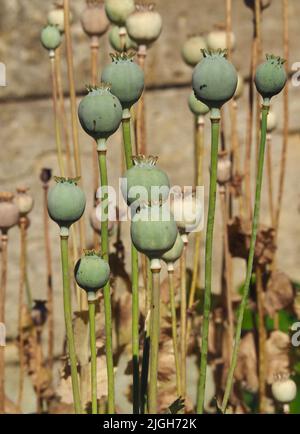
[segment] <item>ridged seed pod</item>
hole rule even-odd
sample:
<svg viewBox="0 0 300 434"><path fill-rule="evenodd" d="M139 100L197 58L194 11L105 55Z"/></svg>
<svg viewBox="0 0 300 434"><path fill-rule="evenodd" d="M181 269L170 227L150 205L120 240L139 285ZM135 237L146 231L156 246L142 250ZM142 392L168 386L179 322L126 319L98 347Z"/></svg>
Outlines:
<svg viewBox="0 0 300 434"><path fill-rule="evenodd" d="M33 208L34 204L34 202L33 197L27 192L29 192L29 188L23 186L19 186L17 189L17 194L15 197L15 202L17 205L19 209L20 216L23 217L30 213Z"/></svg>
<svg viewBox="0 0 300 434"><path fill-rule="evenodd" d="M100 87L90 88L88 95L81 100L78 110L78 114L81 125L85 132L96 140L101 139L105 139L112 135L119 127L122 120L122 107L117 97L110 92L110 86L104 84Z"/></svg>
<svg viewBox="0 0 300 434"><path fill-rule="evenodd" d="M209 51L203 50L204 57L196 67L194 70L192 82L195 95L199 100L203 102L209 107L219 109L224 104L232 98L236 90L238 77L236 70L232 64L226 59L226 52L221 50L215 51Z"/></svg>
<svg viewBox="0 0 300 434"><path fill-rule="evenodd" d="M129 108L138 101L142 94L144 89L144 72L133 60L133 54L120 53L122 54L111 54L112 59L112 63L104 68L101 78L102 82L106 82L111 84L111 91L119 100L123 108Z"/></svg>
<svg viewBox="0 0 300 434"><path fill-rule="evenodd" d="M164 202L168 199L170 188L170 183L167 174L156 165L157 157L152 157L138 156L133 158L134 166L127 171L122 179L121 188L123 196L129 206L130 205L137 201L140 205L141 203L148 204L155 204Z"/></svg>
<svg viewBox="0 0 300 434"><path fill-rule="evenodd" d="M257 90L261 95L265 99L270 100L274 96L280 93L284 87L287 81L287 75L284 66L285 61L282 58L267 54L265 62L258 66L255 77L255 83Z"/></svg>
<svg viewBox="0 0 300 434"><path fill-rule="evenodd" d="M56 184L49 190L47 203L48 207L48 212L50 217L54 221L64 230L66 229L66 235L68 232L68 228L74 223L80 219L84 212L86 204L86 200L84 192L77 186L78 179L68 179L55 177Z"/></svg>
<svg viewBox="0 0 300 434"><path fill-rule="evenodd" d="M88 293L92 293L92 298L94 293L104 287L109 280L110 272L110 268L108 263L101 258L100 254L94 251L86 251L84 255L77 262L75 266L74 273L75 279L78 285Z"/></svg>
<svg viewBox="0 0 300 434"><path fill-rule="evenodd" d="M139 212L134 215L131 225L131 238L134 245L139 252L143 253L151 259L160 259L164 253L170 250L175 243L178 232L177 226L171 213L167 206L163 206L153 205L154 206L141 208Z"/></svg>

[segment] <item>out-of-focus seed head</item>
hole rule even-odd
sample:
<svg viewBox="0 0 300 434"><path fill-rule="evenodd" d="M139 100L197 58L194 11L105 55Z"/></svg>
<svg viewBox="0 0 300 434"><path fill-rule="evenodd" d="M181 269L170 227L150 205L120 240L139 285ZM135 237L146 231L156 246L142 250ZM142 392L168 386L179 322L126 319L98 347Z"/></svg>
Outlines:
<svg viewBox="0 0 300 434"><path fill-rule="evenodd" d="M217 176L217 180L220 185L223 185L227 183L231 180L231 174L232 164L229 155L227 151L220 151L218 155Z"/></svg>
<svg viewBox="0 0 300 434"><path fill-rule="evenodd" d="M18 224L19 218L19 209L17 205L13 202L14 196L11 192L0 192L0 229L2 233L6 233L9 229Z"/></svg>
<svg viewBox="0 0 300 434"><path fill-rule="evenodd" d="M221 30L214 30L207 35L206 40L208 49L213 50L217 50L219 49L224 50L228 48L227 45L227 34L226 30L225 30L219 29ZM236 40L235 36L233 32L231 32L230 35L231 50L234 50L236 45Z"/></svg>
<svg viewBox="0 0 300 434"><path fill-rule="evenodd" d="M267 131L268 133L272 133L277 127L277 117L275 112L270 110L268 114L267 123Z"/></svg>
<svg viewBox="0 0 300 434"><path fill-rule="evenodd" d="M15 202L19 208L19 212L21 217L25 217L33 209L34 203L33 197L29 194L29 188L24 186L20 186L18 187L17 188L17 194L15 197Z"/></svg>
<svg viewBox="0 0 300 434"><path fill-rule="evenodd" d="M125 38L125 43L123 46L123 42L121 38L120 33L121 28L117 26L113 26L110 31L109 34L109 41L112 48L119 53L130 50L130 49L137 50L138 46L135 41L134 41L129 37L125 28L124 29L126 33Z"/></svg>
<svg viewBox="0 0 300 434"><path fill-rule="evenodd" d="M188 102L189 107L192 113L196 116L205 116L210 110L208 106L200 101L196 98L194 92L192 92L189 97Z"/></svg>
<svg viewBox="0 0 300 434"><path fill-rule="evenodd" d="M175 263L181 256L184 248L184 244L182 240L182 238L178 232L178 234L174 245L170 250L163 254L162 259L165 263L169 264L170 263Z"/></svg>
<svg viewBox="0 0 300 434"><path fill-rule="evenodd" d="M135 10L135 4L134 0L105 0L105 9L108 17L111 22L119 26L124 26L126 22L127 17Z"/></svg>
<svg viewBox="0 0 300 434"><path fill-rule="evenodd" d="M64 33L65 26L64 23L64 8L63 3L56 2L53 9L49 11L47 18L48 24L54 26L55 26L59 29L60 33Z"/></svg>
<svg viewBox="0 0 300 434"><path fill-rule="evenodd" d="M287 404L291 402L296 398L297 392L297 386L295 382L291 379L290 379L288 374L279 374L272 385L272 393L275 400L282 404Z"/></svg>
<svg viewBox="0 0 300 434"><path fill-rule="evenodd" d="M202 49L207 49L207 45L206 41L204 37L200 35L193 35L188 38L184 44L181 51L182 57L186 64L190 66L194 67L199 63L203 56Z"/></svg>
<svg viewBox="0 0 300 434"><path fill-rule="evenodd" d="M149 46L158 39L161 33L162 29L162 20L161 16L155 9L155 3L140 3L136 5L136 10L127 18L126 23L126 27L129 35L138 45L142 45Z"/></svg>
<svg viewBox="0 0 300 434"><path fill-rule="evenodd" d="M41 171L40 175L40 179L42 183L46 184L51 180L52 176L52 169L48 168L42 168Z"/></svg>
<svg viewBox="0 0 300 434"><path fill-rule="evenodd" d="M81 17L81 21L82 27L84 31L88 36L93 37L93 36L100 37L105 34L108 29L109 25L109 21L106 14L104 5L103 1L97 0L87 0L87 6L84 10Z"/></svg>
<svg viewBox="0 0 300 434"><path fill-rule="evenodd" d="M42 30L41 34L40 39L41 37L41 42L45 49L49 50L55 50L60 46L62 41L61 34L57 26L49 25L48 25Z"/></svg>

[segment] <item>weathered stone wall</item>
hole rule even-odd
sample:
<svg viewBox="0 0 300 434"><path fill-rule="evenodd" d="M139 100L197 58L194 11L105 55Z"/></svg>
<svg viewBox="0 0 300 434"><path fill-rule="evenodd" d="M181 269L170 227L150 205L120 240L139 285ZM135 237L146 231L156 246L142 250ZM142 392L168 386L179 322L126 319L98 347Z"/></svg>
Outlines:
<svg viewBox="0 0 300 434"><path fill-rule="evenodd" d="M42 167L50 167L57 173L51 95L50 69L47 54L40 44L39 35L51 2L42 2L38 0L2 0L0 19L0 61L7 65L7 88L0 88L0 190L13 190L20 183L29 185L35 198L35 209L31 216L31 226L29 230L28 269L30 283L35 298L42 299L46 297L46 287L42 208L42 190L38 175ZM187 98L190 92L191 70L181 60L180 49L187 35L197 32L208 32L215 23L224 22L225 9L223 0L157 0L157 6L163 16L164 28L161 38L150 51L147 66L147 82L150 89L146 99L147 112L149 152L160 156L160 164L170 175L172 184L191 185L193 178L193 120L187 106ZM299 178L300 149L299 144L299 122L298 118L300 89L290 86L290 135L286 184L279 240L278 265L296 279L300 279L299 263L300 239L299 200L300 193ZM233 24L237 39L237 48L232 60L246 78L249 70L252 28L251 13L242 0L233 0ZM84 0L73 0L71 4L73 12L72 34L73 38L76 86L78 92L82 94L85 84L89 82L89 43L80 26L79 15L84 6ZM14 336L16 331L19 247L18 229L10 231L9 256L9 276L7 306L7 318L8 334ZM282 55L282 22L281 0L273 0L272 6L264 13L263 35L264 51ZM57 326L56 351L61 349L63 326L58 236L57 227L51 223L52 250L54 267L55 307L55 319ZM89 210L92 202L92 145L90 139L80 130L84 188L89 197ZM298 61L300 1L290 0L291 63ZM121 137L119 133L110 140L108 158L110 182L116 186L121 167L120 150ZM277 97L273 104L279 119L279 129L274 135L272 147L274 179L278 180L278 176L282 138L282 97ZM217 227L215 264L214 285L218 289L221 249L220 222L218 216ZM245 126L247 98L245 94L240 104L239 123L239 136L243 145L246 133ZM101 64L110 61L108 55L110 51L106 35L101 42ZM205 167L206 167L205 187L208 187L209 126L207 126ZM263 202L263 217L268 223L268 203L265 194ZM237 260L236 279L241 279L244 271L242 264ZM63 61L64 85L67 93L66 65ZM89 240L92 234L86 221ZM125 233L128 240L127 227Z"/></svg>

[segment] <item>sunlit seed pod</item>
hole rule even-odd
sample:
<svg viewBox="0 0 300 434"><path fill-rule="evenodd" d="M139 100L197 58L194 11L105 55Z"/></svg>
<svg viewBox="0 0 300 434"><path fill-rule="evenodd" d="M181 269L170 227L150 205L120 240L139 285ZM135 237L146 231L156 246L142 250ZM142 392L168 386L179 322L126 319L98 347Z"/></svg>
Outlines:
<svg viewBox="0 0 300 434"><path fill-rule="evenodd" d="M130 37L139 45L143 45L148 46L157 40L161 33L162 29L162 20L161 16L158 12L154 10L154 4L136 4L136 10L126 19L126 25L127 31Z"/></svg>
<svg viewBox="0 0 300 434"><path fill-rule="evenodd" d="M64 22L64 8L62 3L54 3L54 8L50 10L47 16L47 20L49 25L55 26L59 29L60 33L64 33L64 27L65 29Z"/></svg>
<svg viewBox="0 0 300 434"><path fill-rule="evenodd" d="M287 404L291 402L296 398L297 392L297 387L296 383L285 375L284 374L281 378L279 377L272 385L272 392L274 399L278 402L283 404Z"/></svg>
<svg viewBox="0 0 300 434"><path fill-rule="evenodd" d="M201 50L207 48L207 44L206 43L205 38L199 35L195 35L190 37L189 37L184 44L181 51L182 57L186 64L193 67L197 65L200 61L202 59L203 55Z"/></svg>
<svg viewBox="0 0 300 434"><path fill-rule="evenodd" d="M156 165L157 158L152 156L146 157L141 155L133 157L134 165L125 174L122 179L121 186L122 195L129 206L136 202L147 204L163 203L168 199L170 188L170 182L167 174Z"/></svg>
<svg viewBox="0 0 300 434"><path fill-rule="evenodd" d="M244 88L244 81L243 77L239 72L238 74L238 78L237 87L233 98L236 100L240 98L243 94Z"/></svg>
<svg viewBox="0 0 300 434"><path fill-rule="evenodd" d="M203 217L203 205L200 198L193 194L187 194L183 195L175 195L171 203L172 212L174 216L174 218L181 233L187 233L195 231L201 228Z"/></svg>
<svg viewBox="0 0 300 434"><path fill-rule="evenodd" d="M60 46L62 41L61 34L58 28L58 27L51 25L47 25L42 31L40 36L41 42L45 49L49 50L55 50Z"/></svg>
<svg viewBox="0 0 300 434"><path fill-rule="evenodd" d="M229 155L227 151L220 151L218 155L217 177L217 180L220 185L223 185L227 183L231 180L231 174L232 164Z"/></svg>
<svg viewBox="0 0 300 434"><path fill-rule="evenodd" d="M29 188L23 186L19 186L18 188L17 186L17 195L16 195L14 200L17 205L19 209L20 216L23 217L30 213L33 208L34 204L34 202L33 197L27 192L29 192Z"/></svg>
<svg viewBox="0 0 300 434"><path fill-rule="evenodd" d="M285 61L281 58L276 56L267 54L266 57L266 61L259 65L256 71L255 78L255 83L257 90L261 95L265 99L269 99L276 95L280 93L284 87L287 81L287 74L284 65Z"/></svg>
<svg viewBox="0 0 300 434"><path fill-rule="evenodd" d="M62 228L69 228L74 223L80 219L84 212L86 204L86 200L84 192L78 187L76 179L55 178L56 184L49 190L47 203L49 216Z"/></svg>
<svg viewBox="0 0 300 434"><path fill-rule="evenodd" d="M86 7L82 13L81 20L82 27L85 33L89 36L94 37L92 36L100 37L105 34L108 29L109 25L109 21L106 14L105 9L103 2L95 0L88 0Z"/></svg>
<svg viewBox="0 0 300 434"><path fill-rule="evenodd" d="M108 37L109 35L109 41L112 48L116 51L120 53L124 51L127 51L131 49L136 50L137 50L138 46L135 41L133 41L128 35L126 31L125 40L125 46L123 46L123 43L120 34L120 27L116 26L113 26L110 31Z"/></svg>
<svg viewBox="0 0 300 434"><path fill-rule="evenodd" d="M197 98L211 108L219 108L233 97L237 87L237 72L233 65L226 58L226 52L221 50L213 51L208 51L204 50L203 52L204 56L194 70L192 80L194 93Z"/></svg>
<svg viewBox="0 0 300 434"><path fill-rule="evenodd" d="M123 108L129 108L139 100L144 90L144 73L138 64L134 62L132 54L121 53L121 54L116 53L116 54L111 55L113 62L105 67L102 73L101 81L104 82L110 83L111 87L111 93L115 95L119 100Z"/></svg>
<svg viewBox="0 0 300 434"><path fill-rule="evenodd" d="M214 30L207 35L206 40L208 49L213 50L217 50L219 49L224 50L228 48L227 45L227 34L225 30ZM236 39L234 33L231 32L230 35L231 50L234 50L236 45Z"/></svg>
<svg viewBox="0 0 300 434"><path fill-rule="evenodd" d="M268 133L272 133L277 127L277 117L275 112L270 110L268 114L267 123L267 131Z"/></svg>
<svg viewBox="0 0 300 434"><path fill-rule="evenodd" d="M133 216L131 226L131 238L134 245L138 251L144 254L151 259L160 259L164 253L170 250L175 243L178 232L177 226L171 213L167 205L160 206L158 205L153 205L150 207L146 206L142 208Z"/></svg>
<svg viewBox="0 0 300 434"><path fill-rule="evenodd" d="M102 259L100 253L93 251L86 251L84 255L78 260L75 266L74 273L75 279L78 285L88 293L90 292L92 293L96 292L105 286L109 280L110 274L110 268L107 262Z"/></svg>
<svg viewBox="0 0 300 434"><path fill-rule="evenodd" d="M189 107L192 113L196 116L205 116L210 110L208 106L200 101L196 98L194 92L192 92L189 97L188 102Z"/></svg>
<svg viewBox="0 0 300 434"><path fill-rule="evenodd" d="M135 4L134 0L105 0L105 7L106 13L110 21L115 24L119 26L124 26L127 18L135 9Z"/></svg>
<svg viewBox="0 0 300 434"><path fill-rule="evenodd" d="M183 252L184 246L184 242L183 244L182 238L178 232L178 234L175 243L172 248L165 253L163 254L162 259L166 264L172 263L173 264L180 258Z"/></svg>
<svg viewBox="0 0 300 434"><path fill-rule="evenodd" d="M0 230L5 234L9 229L18 224L19 218L19 209L17 205L13 202L14 196L11 192L0 192Z"/></svg>
<svg viewBox="0 0 300 434"><path fill-rule="evenodd" d="M120 102L117 97L110 92L110 86L103 84L101 86L89 89L89 93L80 102L78 110L79 121L84 131L96 140L101 139L105 139L115 133L119 127L122 120L122 107Z"/></svg>

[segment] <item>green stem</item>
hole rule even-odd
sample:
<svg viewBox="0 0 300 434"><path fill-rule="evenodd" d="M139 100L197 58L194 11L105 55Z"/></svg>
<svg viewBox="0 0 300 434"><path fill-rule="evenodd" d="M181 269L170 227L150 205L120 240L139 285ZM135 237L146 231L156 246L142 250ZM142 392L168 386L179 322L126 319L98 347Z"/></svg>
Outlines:
<svg viewBox="0 0 300 434"><path fill-rule="evenodd" d="M209 322L211 306L212 266L213 237L216 201L217 179L218 146L219 141L220 123L220 114L218 110L215 113L211 112L211 165L210 180L209 201L209 205L207 221L205 254L205 282L204 305L202 333L201 355L200 370L200 375L198 391L197 406L197 413L202 414L204 409L206 377L208 348L208 342Z"/></svg>
<svg viewBox="0 0 300 434"><path fill-rule="evenodd" d="M173 343L175 364L176 376L177 394L179 398L181 395L181 382L180 367L178 350L177 333L177 323L175 303L174 284L174 273L173 269L168 271L169 283L170 305L171 312L172 332Z"/></svg>
<svg viewBox="0 0 300 434"><path fill-rule="evenodd" d="M97 361L96 338L95 314L95 300L93 300L88 302L89 313L90 335L91 362L91 392L92 410L92 414L98 414L97 403Z"/></svg>
<svg viewBox="0 0 300 434"><path fill-rule="evenodd" d="M69 265L68 256L68 236L62 235L61 238L61 260L62 264L63 286L63 290L64 310L67 341L70 363L73 394L74 405L76 414L82 414L82 409L79 389L79 385L77 369L77 361L73 331L72 326L71 294L70 287Z"/></svg>
<svg viewBox="0 0 300 434"><path fill-rule="evenodd" d="M103 291L104 293L105 327L106 337L106 355L107 367L108 389L108 414L114 414L115 410L114 372L113 361L112 334L112 314L110 288L110 281L105 286ZM103 258L104 260L109 261L109 249L108 226L108 193L103 191L101 199L101 211L102 215L101 224L101 247ZM101 187L105 188L108 184L106 157L106 148L102 145L104 145L103 141L99 141L98 146L98 154L100 177Z"/></svg>
<svg viewBox="0 0 300 434"><path fill-rule="evenodd" d="M185 243L184 249L180 259L181 286L181 292L180 315L180 335L181 357L181 365L180 369L181 375L181 394L184 399L186 395L186 364L187 342L187 337L186 333L187 329L187 298L186 289L187 285L186 280L186 254L187 244Z"/></svg>
<svg viewBox="0 0 300 434"><path fill-rule="evenodd" d="M151 321L150 328L150 378L148 396L148 406L149 414L157 414L157 393L158 371L158 358L159 344L160 322L160 269L152 269L152 277L153 281L152 290L151 315L150 320Z"/></svg>
<svg viewBox="0 0 300 434"><path fill-rule="evenodd" d="M139 305L138 282L138 252L132 243L131 248L131 261L132 283L132 350L133 372L133 414L139 414L140 402L140 392L139 369ZM125 158L127 170L133 166L132 157L131 131L130 116L130 110L124 110L122 123Z"/></svg>
<svg viewBox="0 0 300 434"><path fill-rule="evenodd" d="M247 266L246 278L239 310L233 352L225 389L221 410L225 413L233 384L234 373L237 361L240 340L243 320L247 302L253 266L256 240L258 230L260 209L261 192L262 188L263 172L265 150L267 129L267 119L269 108L269 102L265 100L262 108L261 135L259 153L257 177L256 183L255 204L253 217L251 241Z"/></svg>

